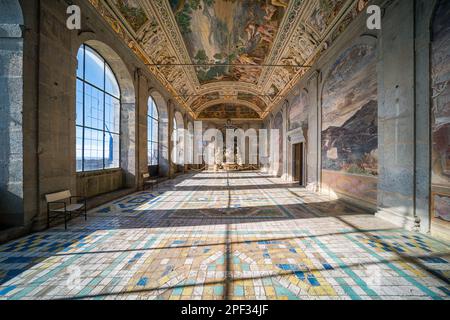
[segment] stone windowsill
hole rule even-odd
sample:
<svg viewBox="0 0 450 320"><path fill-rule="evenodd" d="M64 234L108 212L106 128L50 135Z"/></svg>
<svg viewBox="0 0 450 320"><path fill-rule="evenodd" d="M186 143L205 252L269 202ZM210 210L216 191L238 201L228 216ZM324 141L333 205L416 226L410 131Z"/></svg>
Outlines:
<svg viewBox="0 0 450 320"><path fill-rule="evenodd" d="M83 172L77 172L77 177L82 178L89 177L106 175L116 173L122 172L122 170L121 168L117 168L115 169L110 169L93 171Z"/></svg>

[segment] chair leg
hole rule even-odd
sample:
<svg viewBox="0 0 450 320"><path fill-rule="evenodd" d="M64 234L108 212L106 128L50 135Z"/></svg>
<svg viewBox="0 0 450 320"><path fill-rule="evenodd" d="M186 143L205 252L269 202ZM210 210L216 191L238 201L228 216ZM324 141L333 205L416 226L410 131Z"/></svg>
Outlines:
<svg viewBox="0 0 450 320"><path fill-rule="evenodd" d="M87 209L86 205L84 209L85 213L85 221L87 221Z"/></svg>
<svg viewBox="0 0 450 320"><path fill-rule="evenodd" d="M65 212L64 215L65 226L65 230L67 230L67 212Z"/></svg>
<svg viewBox="0 0 450 320"><path fill-rule="evenodd" d="M47 214L47 229L51 228L50 227L50 213L48 209Z"/></svg>

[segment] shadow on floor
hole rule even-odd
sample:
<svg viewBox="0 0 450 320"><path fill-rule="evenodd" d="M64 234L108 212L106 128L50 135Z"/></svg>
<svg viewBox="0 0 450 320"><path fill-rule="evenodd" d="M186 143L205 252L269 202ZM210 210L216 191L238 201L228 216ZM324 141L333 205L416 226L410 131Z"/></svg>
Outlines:
<svg viewBox="0 0 450 320"><path fill-rule="evenodd" d="M138 209L156 199L152 194L144 192L115 201L111 204L112 208L102 207L92 211L88 222L77 220L72 221L67 232L61 227L56 227L46 232L35 234L0 247L0 264L7 262L22 267L10 270L0 270L0 284L4 284L27 270L51 257L86 256L107 253L141 252L161 250L169 250L192 247L193 245L178 245L174 247L156 246L146 249L106 250L102 249L77 252L65 252L87 238L95 235L97 231L107 232L116 230L139 229L158 233L158 229L209 226L218 225L222 241L195 244L196 247L207 246L219 246L224 248L225 256L225 277L221 281L170 286L122 292L112 292L72 297L74 299L81 299L116 296L162 290L219 284L224 286L223 300L232 297L231 286L237 281L270 278L289 275L300 272L325 271L320 269L297 270L256 277L235 277L232 260L233 246L253 241L242 241L234 237L236 225L251 223L266 223L277 230L279 223L288 222L291 227L300 229L303 221L309 225L326 223L334 226L321 233L283 236L278 237L266 236L261 230L257 241L306 240L332 236L360 236L381 246L394 255L391 259L382 260L373 263L383 263L402 262L410 264L448 286L450 281L440 272L426 265L423 259L438 258L447 258L449 254L430 252L425 255L410 255L403 252L395 245L380 239L375 233L379 231L400 231L389 223L379 223L375 229L370 224L375 221L372 211L368 211L341 200L323 201L318 197L316 202L307 203L301 199L311 194L302 195L295 192L290 193L290 201L298 201L298 203L263 206L258 206L258 199L253 199L256 207L232 207L233 200L230 191L225 199L223 208L204 208L199 201L199 208L183 208L197 204L192 200L180 200L179 205L171 201L174 209ZM239 190L228 182L221 191ZM202 191L204 187L187 186L186 191ZM42 242L44 246L36 247L35 241ZM289 188L288 185L277 185L278 188ZM348 264L344 268L351 268L354 264ZM171 191L169 185L164 192ZM264 188L254 187L256 191ZM175 187L176 191L180 191L179 187Z"/></svg>

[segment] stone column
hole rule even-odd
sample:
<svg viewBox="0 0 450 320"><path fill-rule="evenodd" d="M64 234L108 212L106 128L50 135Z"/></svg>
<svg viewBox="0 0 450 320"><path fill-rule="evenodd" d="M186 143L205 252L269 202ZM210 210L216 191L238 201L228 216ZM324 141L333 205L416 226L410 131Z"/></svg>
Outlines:
<svg viewBox="0 0 450 320"><path fill-rule="evenodd" d="M420 223L420 231L426 233L430 231L430 193L431 175L430 177L431 150L430 139L431 133L430 122L431 124L430 113L431 94L430 85L431 81L430 58L430 45L431 39L430 22L432 18L436 1L424 0L418 0L416 7L421 9L415 14L416 18L415 27L416 25L416 61L415 65L416 69L416 73L415 86L416 90L415 97L416 101L415 106L416 118L415 116L416 136L415 146L416 152L416 159L415 163L416 169L415 181L416 191L416 197L415 201L417 222Z"/></svg>
<svg viewBox="0 0 450 320"><path fill-rule="evenodd" d="M126 187L131 188L136 187L137 183L136 174L137 176L136 159L136 108L137 104L133 103L123 103L121 106L121 152L121 167L124 171L125 175L124 183Z"/></svg>
<svg viewBox="0 0 450 320"><path fill-rule="evenodd" d="M142 75L139 70L138 75L138 93L136 107L137 105L137 124L138 128L137 143L138 147L136 149L138 161L137 183L140 188L143 182L142 175L148 171L148 152L144 152L148 149L147 137L148 117L148 101L149 97L148 82L147 78Z"/></svg>
<svg viewBox="0 0 450 320"><path fill-rule="evenodd" d="M415 99L414 84L415 65L414 48L414 1L395 1L387 10L382 22L378 76L379 90L379 163L378 210L377 215L406 228L414 228L415 188L415 124L414 105Z"/></svg>
<svg viewBox="0 0 450 320"><path fill-rule="evenodd" d="M38 157L38 189L39 213L34 219L34 229L40 229L46 226L46 219L47 205L45 201L46 194L64 190L70 190L75 194L77 190L76 167L76 159L75 155L76 143L75 117L76 111L76 52L78 48L72 48L73 33L60 31L65 29L65 7L60 3L55 2L41 1L40 12L35 13L40 15L40 31L37 62L39 64L37 92L38 99L37 104L37 135L38 147L37 151ZM51 20L51 27L44 22Z"/></svg>
<svg viewBox="0 0 450 320"><path fill-rule="evenodd" d="M271 175L276 175L275 171L274 170L274 154L275 146L271 143L273 138L272 132L274 119L273 114L270 114L269 117L269 135L268 139L269 149L269 158L268 173Z"/></svg>
<svg viewBox="0 0 450 320"><path fill-rule="evenodd" d="M319 72L315 71L310 77L307 84L308 88L308 122L307 145L307 188L312 191L317 192L319 191L321 171L321 160L320 156L321 144L321 118L320 120L321 110L319 100Z"/></svg>
<svg viewBox="0 0 450 320"><path fill-rule="evenodd" d="M174 107L172 100L169 100L168 103L168 149L169 169L169 177L171 180L174 176L175 172L175 168L172 159L172 152L174 145L172 141L172 137L174 128L173 125L175 112Z"/></svg>
<svg viewBox="0 0 450 320"><path fill-rule="evenodd" d="M288 125L288 112L289 102L286 100L283 105L282 109L283 123L282 135L283 135L283 158L282 179L284 180L288 180L288 175L287 171L288 165L288 153L287 155L288 145L287 135Z"/></svg>
<svg viewBox="0 0 450 320"><path fill-rule="evenodd" d="M183 170L185 174L186 173L189 171L189 165L186 163L188 162L187 155L188 155L187 148L188 148L187 144L189 139L188 138L188 115L186 112L183 117L184 127L184 166Z"/></svg>

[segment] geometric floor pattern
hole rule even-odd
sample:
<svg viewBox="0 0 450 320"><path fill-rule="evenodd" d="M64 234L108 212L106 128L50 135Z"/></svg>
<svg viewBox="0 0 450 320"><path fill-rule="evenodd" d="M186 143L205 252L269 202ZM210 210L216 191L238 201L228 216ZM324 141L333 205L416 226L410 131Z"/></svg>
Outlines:
<svg viewBox="0 0 450 320"><path fill-rule="evenodd" d="M59 225L47 231L34 234L0 246L0 300L11 299L205 299L271 299L329 299L338 300L423 299L450 300L450 244L417 233L406 231L376 217L371 213L342 201L332 200L257 172L223 173L202 173L185 175L159 185L154 192L139 192L90 211L87 223L82 218L71 220L68 231Z"/></svg>

